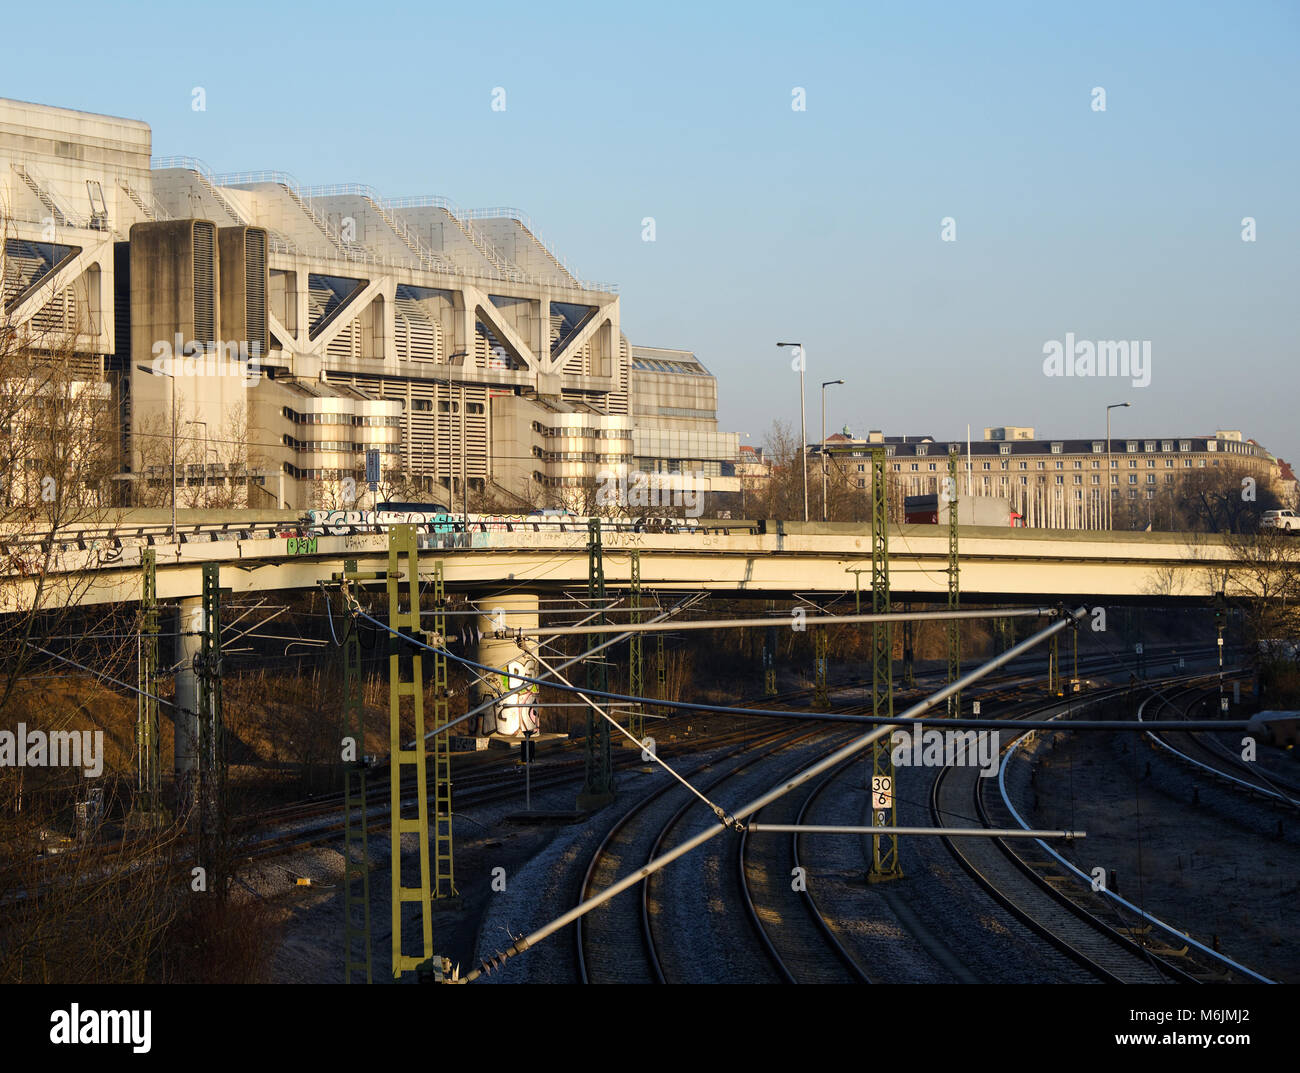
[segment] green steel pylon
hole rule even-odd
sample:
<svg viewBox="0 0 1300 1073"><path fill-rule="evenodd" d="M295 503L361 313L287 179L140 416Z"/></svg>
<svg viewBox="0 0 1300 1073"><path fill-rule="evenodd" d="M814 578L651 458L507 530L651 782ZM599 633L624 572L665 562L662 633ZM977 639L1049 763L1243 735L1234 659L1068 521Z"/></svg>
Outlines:
<svg viewBox="0 0 1300 1073"><path fill-rule="evenodd" d="M229 870L226 805L226 783L228 766L227 741L223 723L219 564L207 563L202 566L202 619L200 651L195 661L195 673L198 683L199 737L198 762L199 840L198 860L207 877L207 890L224 899L227 893L227 881Z"/></svg>
<svg viewBox="0 0 1300 1073"><path fill-rule="evenodd" d="M665 649L664 632L656 631L656 697L661 700L667 700L667 683ZM659 714L664 715L668 714L668 708L661 708Z"/></svg>
<svg viewBox="0 0 1300 1073"><path fill-rule="evenodd" d="M773 625L765 628L763 648L764 696L773 696L777 695L777 687L775 663L778 640L777 627ZM773 613L775 608L775 601L768 601L768 608L769 614Z"/></svg>
<svg viewBox="0 0 1300 1073"><path fill-rule="evenodd" d="M826 627L818 624L814 629L814 707L820 710L827 710L830 706L827 678L828 664L828 641Z"/></svg>
<svg viewBox="0 0 1300 1073"><path fill-rule="evenodd" d="M390 817L391 923L392 972L395 978L428 962L432 955L432 936L427 783L422 650L410 645L406 639L421 635L417 537L414 525L403 524L390 527L387 581L389 640ZM404 951L402 909L406 903L415 902L420 907L422 952L413 956ZM416 835L419 871L418 885L407 886L403 878L401 835L407 832ZM402 777L411 768L416 776L415 815L408 818L401 813ZM410 701L413 723L413 747L404 749L401 742L403 701ZM400 609L403 572L406 580L406 611Z"/></svg>
<svg viewBox="0 0 1300 1073"><path fill-rule="evenodd" d="M890 612L888 542L888 505L885 452L883 448L872 448L872 581L873 613L881 614ZM873 826L897 826L897 799L895 773L888 736L873 742L871 787ZM892 663L892 628L888 621L873 623L873 649L872 672L873 716L885 722L893 718ZM869 883L902 877L897 835L872 835L872 858L868 876Z"/></svg>
<svg viewBox="0 0 1300 1073"><path fill-rule="evenodd" d="M956 451L950 451L948 463L948 525L949 547L948 580L948 610L955 611L959 608L958 499L958 455ZM959 619L949 619L947 626L948 652L948 682L952 683L960 677L961 665L961 635ZM960 716L961 699L958 691L947 698L947 712L950 717Z"/></svg>
<svg viewBox="0 0 1300 1073"><path fill-rule="evenodd" d="M433 739L434 794L433 839L434 845L432 895L435 899L450 899L458 896L454 881L453 821L450 764L450 741L447 733L435 733ZM449 723L449 695L448 660L444 650L447 634L445 581L443 560L434 563L433 586L435 650L433 657L433 729L439 730Z"/></svg>
<svg viewBox="0 0 1300 1073"><path fill-rule="evenodd" d="M916 684L914 672L914 620L906 619L902 624L903 633L902 638L902 684L904 688L910 689L915 688ZM904 612L911 612L911 603L906 601L903 605Z"/></svg>
<svg viewBox="0 0 1300 1073"><path fill-rule="evenodd" d="M612 801L614 796L609 723L588 706L586 722L585 759L585 781L577 802L578 809L600 808ZM597 610L596 625L606 625L604 610L606 595L600 520L594 517L589 519L589 546L588 607ZM587 689L607 691L607 670L606 655L602 652L587 660ZM603 632L591 636L591 647L599 647L607 638Z"/></svg>
<svg viewBox="0 0 1300 1073"><path fill-rule="evenodd" d="M159 627L156 574L156 551L152 548L142 549L142 564L139 632L138 682L136 734L136 784L128 826L133 828L152 827L165 822L166 814L163 806L161 789L160 722L158 699Z"/></svg>
<svg viewBox="0 0 1300 1073"><path fill-rule="evenodd" d="M358 629L354 617L345 613L343 638L342 753L345 801L344 880L344 949L345 983L354 983L354 973L364 972L365 984L373 983L370 935L368 834L366 807L365 728L362 665ZM343 587L346 605L348 582L357 576L357 560L346 560L344 564Z"/></svg>
<svg viewBox="0 0 1300 1073"><path fill-rule="evenodd" d="M643 633L633 632L629 639L629 667L628 694L638 697L643 695L644 684L643 667ZM630 621L632 625L641 624L641 587L640 550L633 550L630 554L629 577L629 597ZM644 712L641 704L633 703L629 711L629 731L637 741L643 741L645 735L644 726Z"/></svg>

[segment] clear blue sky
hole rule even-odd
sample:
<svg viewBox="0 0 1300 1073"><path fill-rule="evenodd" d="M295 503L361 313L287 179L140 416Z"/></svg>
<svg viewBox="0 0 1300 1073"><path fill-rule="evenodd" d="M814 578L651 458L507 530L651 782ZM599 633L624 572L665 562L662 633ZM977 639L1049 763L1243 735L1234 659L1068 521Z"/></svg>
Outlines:
<svg viewBox="0 0 1300 1073"><path fill-rule="evenodd" d="M1104 430L1104 404L1131 399L1115 433L1193 434L1238 427L1288 459L1300 455L1296 413L1300 154L1300 7L1293 3L1171 4L647 4L277 5L135 4L112 13L101 5L19 6L7 11L0 95L148 120L156 154L195 154L219 171L280 168L307 184L361 180L388 194L439 193L465 206L518 205L584 276L620 283L624 330L634 343L692 348L719 377L723 427L761 438L774 417L798 421L797 380L774 342L794 338L808 346L809 434L819 435L819 382L844 377L848 386L830 389L829 425L949 437L990 424L1033 424L1041 435L1090 436ZM1043 377L1043 345L1072 331L1078 339L1151 340L1152 384ZM956 218L957 242L940 241L941 219ZM1240 241L1244 216L1257 219L1257 242ZM207 112L191 111L192 87L205 87ZM657 241L641 241L644 216L656 218ZM807 111L791 110L793 87L806 89ZM490 109L495 86L506 88L506 111ZM1106 112L1090 107L1096 86L1106 89Z"/></svg>

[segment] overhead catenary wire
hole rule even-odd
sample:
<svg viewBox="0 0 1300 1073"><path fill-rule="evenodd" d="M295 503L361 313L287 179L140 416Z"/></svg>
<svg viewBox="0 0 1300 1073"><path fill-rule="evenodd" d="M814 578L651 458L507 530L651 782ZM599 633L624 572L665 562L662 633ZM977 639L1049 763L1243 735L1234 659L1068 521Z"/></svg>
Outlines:
<svg viewBox="0 0 1300 1073"><path fill-rule="evenodd" d="M932 621L1055 616L1061 612L1055 606L1005 609L977 609L913 612L868 613L848 615L829 615L809 616L800 620L787 616L723 619L676 620L670 624L651 622L637 624L627 623L617 628L632 633L734 628L763 628L798 623L799 633L816 626L901 621ZM501 632L530 637L608 633L609 625L588 626L518 627Z"/></svg>
<svg viewBox="0 0 1300 1073"><path fill-rule="evenodd" d="M516 941L504 951L484 961L461 980L466 983L475 980L616 896L722 832L724 827L711 825L702 832L687 840L538 929ZM908 708L900 721L915 722L915 718L949 696L968 687L1017 656L1059 632L1086 614L1086 608L1081 607ZM796 788L838 766L894 729L895 725L886 724L875 728L841 747L753 801L736 810L733 815L738 823Z"/></svg>
<svg viewBox="0 0 1300 1073"><path fill-rule="evenodd" d="M634 735L587 696L583 695L582 700L622 734L637 746L642 748L643 758L648 757L650 761L658 764L683 786L707 806L724 825L732 825L735 821L725 811L657 755L657 751L653 749L646 749L645 744L637 739ZM535 651L532 655L559 680L567 684L572 685L559 671L552 667Z"/></svg>
<svg viewBox="0 0 1300 1073"><path fill-rule="evenodd" d="M383 630L401 636L406 642L435 653L441 652L457 663L498 674L508 674L510 678L521 683L512 693L528 684L545 685L557 690L630 703L715 714L753 716L812 721L845 722L872 724L889 723L900 727L925 723L922 719L897 716L893 718L820 712L811 714L798 711L710 704L631 695L574 686L566 686L544 678L525 676L487 665L400 633L374 617L354 609L354 613ZM1131 722L1112 720L1082 720L1071 722L1071 729L1140 732L1148 728L1191 730L1246 730L1250 724L1244 720L1229 721L1213 720L1148 723L1140 727ZM943 719L943 726L979 729L997 729L1008 725L1004 719L962 716ZM1016 726L1028 729L1059 729L1059 724L1041 720L1016 720ZM570 663L578 661L625 638L625 633L572 659ZM426 734L426 738L444 732L452 726L485 709L487 704L455 721ZM1004 665L1006 655L1019 656L1025 649L1023 641L998 657L997 667ZM1075 620L1072 613L1052 625L1061 627Z"/></svg>

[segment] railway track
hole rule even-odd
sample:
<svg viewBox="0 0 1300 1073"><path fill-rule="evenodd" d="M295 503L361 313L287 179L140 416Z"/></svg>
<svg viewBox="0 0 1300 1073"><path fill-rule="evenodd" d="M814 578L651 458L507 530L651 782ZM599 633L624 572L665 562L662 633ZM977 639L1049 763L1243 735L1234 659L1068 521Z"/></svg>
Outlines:
<svg viewBox="0 0 1300 1073"><path fill-rule="evenodd" d="M1300 782L1276 771L1266 770L1262 762L1247 762L1212 733L1195 734L1167 730L1146 732L1146 737L1165 753L1196 773L1207 775L1237 791L1261 798L1289 810L1300 810ZM1204 707L1199 718L1214 718L1218 710L1218 683L1208 687L1186 687L1170 695L1157 691L1142 701L1137 710L1137 720L1171 717L1191 719L1193 708ZM1175 698L1186 698L1185 703L1179 704ZM1260 745L1260 751L1268 750L1269 746Z"/></svg>
<svg viewBox="0 0 1300 1073"><path fill-rule="evenodd" d="M785 983L872 983L870 977L839 936L835 923L818 901L812 870L806 856L800 857L800 834L751 836L748 828L742 833L738 853L739 877L752 924ZM788 794L750 817L763 822L800 824L828 788L863 768L861 756L848 760L816 782L805 794ZM795 869L801 870L804 889L796 890L791 879Z"/></svg>
<svg viewBox="0 0 1300 1073"><path fill-rule="evenodd" d="M662 946L652 922L657 906L652 903L649 884L643 883L599 907L574 924L579 979L584 983L667 983ZM677 827L688 811L703 815L704 804L674 780L645 796L622 815L591 855L578 897L585 900L655 857L668 834ZM825 728L787 730L681 773L687 779L717 767L723 768L696 789L707 796L759 765L765 765L787 748L829 738ZM833 734L836 741L846 737L844 731Z"/></svg>
<svg viewBox="0 0 1300 1073"><path fill-rule="evenodd" d="M1031 842L1033 849L1015 852L1005 839L979 838L943 838L945 845L976 885L1027 927L1098 980L1109 983L1160 983L1172 980L1187 981L1196 978L1156 959L1156 955L1139 947L1119 929L1127 924L1103 921L1097 914L1109 910L1097 899L1074 898L1068 893L1070 878ZM979 767L953 767L939 768L932 787L930 807L933 820L937 826L970 827L1016 826L1008 810L987 799L987 784L994 780L982 778ZM1059 702L1022 711L1019 718L1061 713L1069 706ZM1090 696L1085 703L1090 706L1124 692L1121 688ZM1007 733L1017 734L1012 724Z"/></svg>

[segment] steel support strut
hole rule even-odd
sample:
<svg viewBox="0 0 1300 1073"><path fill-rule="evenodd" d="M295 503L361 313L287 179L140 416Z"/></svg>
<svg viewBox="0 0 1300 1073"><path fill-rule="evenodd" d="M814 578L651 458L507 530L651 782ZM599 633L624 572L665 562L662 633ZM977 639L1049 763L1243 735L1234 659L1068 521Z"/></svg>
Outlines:
<svg viewBox="0 0 1300 1073"><path fill-rule="evenodd" d="M643 635L639 632L633 632L629 639L629 663L628 692L635 696L642 696L644 692L643 657ZM634 550L630 553L629 576L629 595L630 623L641 624L641 589L640 550ZM633 704L629 710L629 730L638 741L644 741L644 714L641 704Z"/></svg>
<svg viewBox="0 0 1300 1073"><path fill-rule="evenodd" d="M453 820L450 765L450 739L446 733L435 733L433 737L434 796L433 839L434 847L432 895L435 899L449 899L457 896L454 880ZM449 696L448 659L440 643L433 656L433 729L438 732L449 723ZM446 601L443 560L434 562L433 584L434 632L444 643L447 636Z"/></svg>
<svg viewBox="0 0 1300 1073"><path fill-rule="evenodd" d="M775 696L777 692L776 672L775 663L778 640L778 634L776 626L770 625L765 628L763 644L764 696ZM768 600L768 613L773 613L775 609L775 601Z"/></svg>
<svg viewBox="0 0 1300 1073"><path fill-rule="evenodd" d="M830 707L828 685L828 645L827 630L824 625L815 626L813 633L814 645L814 707L820 710L828 710Z"/></svg>
<svg viewBox="0 0 1300 1073"><path fill-rule="evenodd" d="M395 978L428 962L432 955L432 936L427 781L422 650L407 643L405 637L418 637L421 632L417 534L414 525L403 524L390 527L387 589L390 632L389 638L390 810L391 929L392 973ZM406 954L403 939L403 906L411 901L419 905L421 928L421 954ZM402 857L402 834L415 834L419 872L418 885L406 886L403 880ZM415 816L402 815L402 777L413 768L416 777ZM410 702L413 725L413 745L409 749L402 746L403 701ZM406 611L400 609L403 573L406 581Z"/></svg>
<svg viewBox="0 0 1300 1073"><path fill-rule="evenodd" d="M198 684L199 734L198 767L199 839L199 863L206 873L207 889L225 899L229 869L226 806L227 746L223 723L222 700L222 661L221 654L219 564L207 562L202 569L202 595L200 637L200 651L195 660L195 674Z"/></svg>
<svg viewBox="0 0 1300 1073"><path fill-rule="evenodd" d="M884 614L890 611L889 555L888 546L888 500L886 456L883 448L872 448L872 586L873 614ZM872 742L871 806L876 827L896 826L895 772L888 737L882 737ZM873 623L872 708L874 718L893 718L892 661L892 624L886 620ZM876 834L872 836L872 856L868 876L870 883L902 877L897 836Z"/></svg>
<svg viewBox="0 0 1300 1073"><path fill-rule="evenodd" d="M156 573L156 550L152 548L142 549L142 562L138 664L138 684L136 734L136 780L134 800L128 823L134 827L157 826L165 820L161 790L160 721L158 701L159 625Z"/></svg>
<svg viewBox="0 0 1300 1073"><path fill-rule="evenodd" d="M585 758L585 781L577 802L578 809L602 807L612 801L614 794L609 726L605 720L588 707L586 723ZM589 521L589 545L588 607L600 609L596 621L598 625L606 625L605 613L606 595L600 519L592 517ZM587 659L587 685L589 689L607 691L607 663L602 659ZM604 643L605 635L599 632L594 638L597 645Z"/></svg>
<svg viewBox="0 0 1300 1073"><path fill-rule="evenodd" d="M355 973L363 973L366 984L373 982L370 936L368 836L366 806L365 726L362 666L357 620L351 615L345 615L343 640L342 751L345 803L344 874L344 951L345 983L353 983ZM349 576L357 574L357 560L345 560L343 587L346 602Z"/></svg>
<svg viewBox="0 0 1300 1073"><path fill-rule="evenodd" d="M959 609L959 558L958 543L959 539L958 520L958 456L956 451L950 451L949 456L946 494L949 511L948 526L949 548L948 577L948 609L954 611ZM961 633L959 619L949 619L947 628L948 650L948 682L952 683L961 677ZM948 698L947 711L950 717L960 716L961 710L961 699L959 691Z"/></svg>

